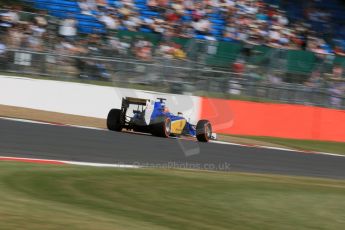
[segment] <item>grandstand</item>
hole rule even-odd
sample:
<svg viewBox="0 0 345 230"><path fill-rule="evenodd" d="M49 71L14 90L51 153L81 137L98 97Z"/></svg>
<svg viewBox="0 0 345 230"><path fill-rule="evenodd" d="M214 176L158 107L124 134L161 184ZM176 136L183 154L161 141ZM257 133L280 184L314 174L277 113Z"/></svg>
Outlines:
<svg viewBox="0 0 345 230"><path fill-rule="evenodd" d="M267 45L274 48L299 49L307 49L316 53L329 54L333 53L342 54L345 49L345 41L341 39L345 32L342 23L344 6L338 0L326 1L307 1L300 3L293 1L265 0L265 2L259 1L200 1L164 1L165 5L159 6L157 1L135 0L131 1L111 0L103 1L40 0L26 0L32 3L35 8L48 11L50 15L63 19L73 17L78 21L77 26L79 34L105 34L109 32L108 24L111 23L116 31L140 32L144 37L158 37L165 36L170 33L173 37L223 41L235 43L245 42L257 45ZM238 44L231 44L227 50L235 50L229 55L224 55L223 51L215 56L207 59L209 64L220 67L225 67L237 59ZM298 55L302 60L310 54ZM158 23L164 21L167 25L162 26ZM299 21L307 22L311 27L305 25ZM180 39L180 43L185 46L186 42ZM333 51L331 44L336 45ZM312 65L305 69L312 69ZM320 33L323 37L317 37ZM302 73L309 72L301 70ZM324 42L324 37L328 42ZM160 40L156 38L152 40Z"/></svg>
<svg viewBox="0 0 345 230"><path fill-rule="evenodd" d="M344 19L344 5L337 0L325 1L305 1L301 3L297 1L290 1L268 0L264 3L260 1L208 1L200 6L194 3L193 7L189 7L181 1L173 1L161 7L166 10L158 10L159 6L155 7L151 6L153 1L140 0L126 1L115 0L99 1L45 0L28 0L28 2L32 2L36 8L47 10L50 14L60 18L65 18L71 16L75 17L78 21L78 28L80 33L106 33L106 26L98 20L103 14L112 15L121 20L125 17L124 12L137 15L140 21L140 25L134 30L142 32L158 32L144 24L152 18L158 18L169 22L173 21L183 25L188 25L197 24L197 20L206 18L210 25L205 22L205 26L209 26L208 31L198 31L194 25L194 30L191 36L200 39L215 39L229 41L238 40L238 37L234 39L226 35L226 32L230 18L235 18L236 21L240 21L243 16L250 18L255 14L256 19L264 22L264 25L277 25L277 17L283 17L287 16L290 23L287 28L292 30L294 36L298 37L302 36L294 31L294 24L302 20L310 24L312 31L326 35L333 35L335 39L336 44L343 48L344 42L342 38L345 32L343 23ZM229 16L226 11L222 10L222 7L234 7L235 11ZM129 30L128 26L123 22L116 28L119 30ZM321 44L323 50L327 52L331 51L330 45L325 44ZM91 5L89 10L85 10L81 9L83 3ZM262 39L259 43L263 44L266 42ZM285 45L284 38L280 45ZM125 7L128 11L120 11ZM250 30L245 25L243 29ZM199 2L197 1L185 1L188 2ZM253 27L257 26L255 21Z"/></svg>
<svg viewBox="0 0 345 230"><path fill-rule="evenodd" d="M188 38L224 41L232 43L220 43L217 54L205 58L207 64L216 67L228 68L230 64L237 60L241 50L242 42L258 45L267 45L274 48L299 49L308 49L313 52L325 54L333 53L331 46L318 37L311 37L309 43L311 47L306 47L307 33L314 34L313 31L320 33L321 27L330 26L339 34L335 38L341 37L341 20L343 16L340 12L343 8L339 1L308 1L300 5L295 1L286 1L268 0L264 2L258 1L205 1L201 4L196 1L167 1L167 5L159 6L157 1L136 0L130 1L113 0L101 1L41 0L26 0L38 9L45 10L50 14L60 19L73 18L78 21L77 26L79 34L106 34L110 31L107 27L107 23L103 21L103 17L115 24L114 28L121 37L128 36L132 37L136 36L135 32L149 40L154 44L158 44L163 37L170 33L179 44L185 47ZM309 20L305 12L309 9L320 9L321 7L329 12L328 21L320 16L325 23L320 23L320 19L315 16L310 18L318 21ZM315 63L307 60L305 68L297 68L292 62L286 66L295 66L294 68L287 68L293 72L307 74L311 72ZM291 52L287 57L294 56L293 61L304 62L305 58L312 60L307 53L299 52ZM333 44L337 45L335 51L341 54L345 44L341 39L335 39ZM303 20L308 21L312 27L310 31L296 22ZM209 29L202 31L199 27L204 24ZM256 56L250 59L257 61L264 58ZM158 25L160 21L166 22L167 26ZM343 63L342 58L337 58L336 63ZM181 24L185 31L178 30ZM190 7L186 2L193 3ZM259 52L264 56L268 53ZM285 14L281 9L287 10ZM335 21L340 23L329 23ZM222 10L225 6L226 10Z"/></svg>
<svg viewBox="0 0 345 230"><path fill-rule="evenodd" d="M140 0L26 0L41 16L31 16L25 23L8 22L2 17L3 30L8 34L7 38L19 37L23 41L15 43L20 39L10 39L6 45L11 49L16 49L55 53L61 55L74 55L86 57L106 57L160 64L179 67L234 72L236 77L255 75L255 84L266 84L271 78L290 83L297 83L301 86L326 87L326 94L329 87L336 90L338 95L343 95L344 87L345 50L343 38L343 15L344 3L338 0L324 1L305 1L301 3L297 1L262 0L224 0L214 1L174 0L168 1ZM84 68L94 71L94 67L86 68L87 62L78 61L65 63L72 64L81 72L80 76L86 75ZM109 76L106 65L95 64L103 76ZM182 74L180 70L174 72L186 79L191 77L189 73ZM5 9L4 15L20 11L20 9ZM124 68L127 75L136 69ZM46 26L41 23L45 17L47 21ZM209 77L213 74L202 75L197 77ZM153 74L162 74L155 70Z"/></svg>
<svg viewBox="0 0 345 230"><path fill-rule="evenodd" d="M333 53L342 54L345 49L345 42L342 38L345 32L343 21L344 17L342 13L344 9L344 4L337 0L327 1L305 1L301 3L294 1L266 0L219 1L184 1L128 0L124 1L115 0L25 0L37 9L45 10L51 15L61 19L73 18L77 21L76 25L79 34L107 34L111 31L121 31L139 32L145 37L159 37L156 41L165 36L169 36L181 38L194 38L204 40L215 40L236 43L243 42L258 45L267 45L274 48L295 49L308 49L314 53L329 54ZM223 67L236 60L239 49L234 44L228 50L234 50L228 58L223 52L209 58L209 64ZM187 43L180 38L179 42L184 45ZM330 44L335 44L334 51ZM307 22L308 26L304 24L300 21ZM322 38L328 40L327 44ZM317 37L320 33L323 37Z"/></svg>

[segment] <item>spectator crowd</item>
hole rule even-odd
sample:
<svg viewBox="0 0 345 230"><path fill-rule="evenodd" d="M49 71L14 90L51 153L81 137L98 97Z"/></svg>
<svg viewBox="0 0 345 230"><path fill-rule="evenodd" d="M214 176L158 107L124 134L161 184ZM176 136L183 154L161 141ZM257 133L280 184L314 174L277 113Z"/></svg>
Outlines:
<svg viewBox="0 0 345 230"><path fill-rule="evenodd" d="M118 0L114 1L98 0L77 0L78 6L81 14L92 16L102 23L108 32L121 30L149 32L162 36L163 40L168 40L172 37L191 38L237 42L241 42L258 45L266 45L271 47L287 49L302 49L323 54L336 53L344 56L344 50L339 45L333 49L326 43L324 39L316 34L307 23L298 21L290 22L284 11L280 10L277 6L270 5L261 0L144 0ZM11 9L7 9L1 13L0 26L2 32L6 32L9 46L14 47L24 47L36 50L41 50L47 47L46 41L53 42L47 38L49 25L55 28L56 34L72 43L78 35L78 22L73 15L67 12L60 22L49 22L47 12L41 11L39 16L35 16L28 21L22 19L20 15L20 5ZM308 10L308 18L313 22L326 23L330 15L314 10ZM110 45L119 44L109 40ZM121 50L125 47L121 46L117 50ZM94 34L101 34L96 30ZM53 39L54 43L60 39ZM106 40L112 37L106 36ZM172 48L177 47L173 43Z"/></svg>
<svg viewBox="0 0 345 230"><path fill-rule="evenodd" d="M82 14L93 15L99 19L105 25L107 29L114 30L125 29L131 31L142 31L155 33L164 36L207 39L212 40L238 41L256 44L264 44L272 47L290 49L305 49L320 53L331 53L332 49L325 41L310 29L310 25L304 22L290 22L285 13L276 6L268 4L261 0L207 0L203 1L197 0L149 0L135 1L131 0L111 1L114 3L107 5L105 0L80 0L79 4ZM329 18L327 13L313 9L308 12L308 17L312 22L327 23ZM343 53L338 46L336 52Z"/></svg>

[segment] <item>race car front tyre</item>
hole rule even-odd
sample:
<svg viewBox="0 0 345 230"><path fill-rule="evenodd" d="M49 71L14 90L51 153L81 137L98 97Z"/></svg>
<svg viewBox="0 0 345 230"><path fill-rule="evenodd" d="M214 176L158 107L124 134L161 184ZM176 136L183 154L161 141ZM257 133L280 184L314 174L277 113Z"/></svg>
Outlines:
<svg viewBox="0 0 345 230"><path fill-rule="evenodd" d="M207 142L211 139L212 133L212 128L211 123L207 120L201 120L197 123L196 130L196 136L198 141L203 142Z"/></svg>
<svg viewBox="0 0 345 230"><path fill-rule="evenodd" d="M108 113L107 122L107 128L112 131L118 131L118 132L122 130L121 119L122 115L122 111L119 109L113 109Z"/></svg>
<svg viewBox="0 0 345 230"><path fill-rule="evenodd" d="M168 138L170 136L171 132L171 122L170 118L166 117L161 117L155 120L153 124L151 124L151 131L152 135L160 137Z"/></svg>

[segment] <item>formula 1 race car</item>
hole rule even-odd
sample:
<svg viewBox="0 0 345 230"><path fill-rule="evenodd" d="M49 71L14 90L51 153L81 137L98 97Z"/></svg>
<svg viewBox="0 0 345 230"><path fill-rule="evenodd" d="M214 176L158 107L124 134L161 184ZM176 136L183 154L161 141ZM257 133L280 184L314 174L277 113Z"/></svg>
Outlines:
<svg viewBox="0 0 345 230"><path fill-rule="evenodd" d="M181 114L175 115L169 112L165 103L166 99L162 98L157 98L157 100L153 100L136 98L127 97L122 99L122 104L121 109L112 109L109 113L107 119L107 126L109 130L121 132L123 129L132 130L136 132L150 133L155 136L167 138L170 136L187 136L196 137L199 142L207 142L211 139L213 139L212 130L212 126L208 120L201 120L195 125L190 124Z"/></svg>

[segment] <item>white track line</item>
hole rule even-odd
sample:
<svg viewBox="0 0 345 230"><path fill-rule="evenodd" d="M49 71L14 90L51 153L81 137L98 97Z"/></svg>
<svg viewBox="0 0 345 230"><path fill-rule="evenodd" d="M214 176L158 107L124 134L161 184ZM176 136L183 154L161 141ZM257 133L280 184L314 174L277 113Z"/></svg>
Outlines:
<svg viewBox="0 0 345 230"><path fill-rule="evenodd" d="M274 147L267 146L251 145L239 144L230 142L216 141L211 141L211 143L221 144L226 145L230 145L246 147L257 148L262 148L275 150L286 151L297 152L295 151L300 152L302 151L300 151L286 148Z"/></svg>
<svg viewBox="0 0 345 230"><path fill-rule="evenodd" d="M226 145L239 146L243 146L250 147L248 146L241 144L229 142L225 142L221 141L211 140L210 143L219 144Z"/></svg>
<svg viewBox="0 0 345 230"><path fill-rule="evenodd" d="M4 117L0 117L0 119L7 120L16 121L26 123L40 124L53 125L52 123L43 122L31 120L24 119L14 118ZM57 125L56 123L55 125Z"/></svg>
<svg viewBox="0 0 345 230"><path fill-rule="evenodd" d="M67 164L74 165L84 166L101 167L119 168L124 168L137 169L141 167L136 165L122 164L113 164L97 163L85 162L67 161L61 161Z"/></svg>
<svg viewBox="0 0 345 230"><path fill-rule="evenodd" d="M74 125L66 124L66 126L78 128L87 129L95 130L104 131L109 131L106 129L98 128L94 127L84 126Z"/></svg>
<svg viewBox="0 0 345 230"><path fill-rule="evenodd" d="M325 155L330 156L341 157L345 157L345 155L331 153L321 152L310 152L314 154ZM303 152L310 153L307 151L301 151Z"/></svg>
<svg viewBox="0 0 345 230"><path fill-rule="evenodd" d="M301 153L306 153L313 154L330 156L339 157L345 157L345 155L330 153L323 152L305 151L292 149L275 147L266 146L250 145L241 144L228 142L218 141L211 141L211 143L226 145L238 146L250 148L259 148L277 150L281 151L285 151ZM12 118L4 117L0 117L0 119L16 121L21 122L39 124L55 126L62 126L79 128L86 129L98 130L103 131L108 131L105 129L86 126L73 125L44 122L31 120L23 119Z"/></svg>
<svg viewBox="0 0 345 230"><path fill-rule="evenodd" d="M62 126L71 127L87 129L97 130L106 131L106 129L99 128L87 126L72 125L68 124L52 123L48 122L38 121L23 119L16 118L0 117L0 119L7 120L16 121L26 123L41 124L45 125L58 126Z"/></svg>

